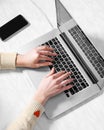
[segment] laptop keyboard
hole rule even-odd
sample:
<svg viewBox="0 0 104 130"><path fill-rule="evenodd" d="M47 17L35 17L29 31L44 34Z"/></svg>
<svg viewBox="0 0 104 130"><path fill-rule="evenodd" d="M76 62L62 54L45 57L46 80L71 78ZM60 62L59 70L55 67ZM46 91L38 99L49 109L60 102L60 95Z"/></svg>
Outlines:
<svg viewBox="0 0 104 130"><path fill-rule="evenodd" d="M55 38L50 40L47 42L41 45L47 45L55 49L54 51L59 55L55 57L54 58L53 65L50 67L54 67L56 72L58 72L62 70L69 71L71 72L71 76L68 78L72 78L76 79L72 82L73 86L73 87L68 90L64 91L67 97L70 97L70 95L73 95L77 93L85 88L89 86L88 84L78 69L72 60L63 47L60 43L58 39L55 36Z"/></svg>
<svg viewBox="0 0 104 130"><path fill-rule="evenodd" d="M98 52L93 45L85 35L81 29L77 24L76 26L69 30L68 29L69 32L77 43L82 50L85 54L89 60L96 70L102 79L104 76L104 60L100 54Z"/></svg>

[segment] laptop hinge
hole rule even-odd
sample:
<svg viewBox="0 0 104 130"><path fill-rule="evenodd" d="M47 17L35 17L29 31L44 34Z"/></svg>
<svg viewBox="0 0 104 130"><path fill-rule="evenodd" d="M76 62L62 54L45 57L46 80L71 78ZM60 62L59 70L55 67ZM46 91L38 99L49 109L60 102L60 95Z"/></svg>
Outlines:
<svg viewBox="0 0 104 130"><path fill-rule="evenodd" d="M85 71L88 76L91 80L93 84L95 84L99 81L98 80L95 76L91 70L85 62L81 55L79 53L74 46L65 33L64 32L60 34L61 37L64 41L73 54L80 64Z"/></svg>

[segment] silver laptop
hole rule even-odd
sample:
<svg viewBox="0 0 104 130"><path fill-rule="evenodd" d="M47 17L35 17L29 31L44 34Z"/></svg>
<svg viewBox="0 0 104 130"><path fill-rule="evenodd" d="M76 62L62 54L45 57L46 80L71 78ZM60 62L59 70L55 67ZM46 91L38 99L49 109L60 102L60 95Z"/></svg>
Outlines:
<svg viewBox="0 0 104 130"><path fill-rule="evenodd" d="M58 95L52 98L46 103L45 108L45 112L48 118L50 119L54 118L63 113L67 111L67 110L70 111L76 108L87 101L88 101L100 93L103 88L104 82L104 60L100 54L94 46L90 41L76 22L64 7L60 1L59 0L55 0L57 17L57 29L54 29L50 32L33 41L22 47L22 49L18 52L20 53L24 53L33 48L37 46L44 45L48 45L54 48L57 54L58 52L58 56L56 56L53 65L56 71L57 72L62 70L71 71L72 73L71 77L75 79L73 82L73 87ZM51 67L45 67L37 69L25 69L24 74L25 72L28 76L30 80L34 85L37 88L41 80L50 70Z"/></svg>

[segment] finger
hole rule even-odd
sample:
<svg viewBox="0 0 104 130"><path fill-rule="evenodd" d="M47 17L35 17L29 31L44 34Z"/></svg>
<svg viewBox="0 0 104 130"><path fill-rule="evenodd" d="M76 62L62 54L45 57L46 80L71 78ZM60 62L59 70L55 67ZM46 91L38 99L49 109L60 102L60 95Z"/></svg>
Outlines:
<svg viewBox="0 0 104 130"><path fill-rule="evenodd" d="M39 58L39 60L44 60L49 61L53 61L53 59L47 56L43 55L42 54Z"/></svg>
<svg viewBox="0 0 104 130"><path fill-rule="evenodd" d="M59 89L60 93L73 87L73 85L69 85L64 87L63 86L60 90Z"/></svg>
<svg viewBox="0 0 104 130"><path fill-rule="evenodd" d="M64 91L69 89L73 87L72 85L66 85L68 86L62 87L57 89L57 94L62 93Z"/></svg>
<svg viewBox="0 0 104 130"><path fill-rule="evenodd" d="M61 71L56 73L53 75L54 80L55 79L58 78L65 73L65 71Z"/></svg>
<svg viewBox="0 0 104 130"><path fill-rule="evenodd" d="M52 73L53 75L55 71L54 67L53 67L47 76L47 77L52 75Z"/></svg>
<svg viewBox="0 0 104 130"><path fill-rule="evenodd" d="M40 51L39 53L43 55L53 56L57 56L58 54L54 52L48 51Z"/></svg>
<svg viewBox="0 0 104 130"><path fill-rule="evenodd" d="M42 50L51 51L55 50L53 48L45 45L46 46L41 46L37 47L37 50L41 51Z"/></svg>
<svg viewBox="0 0 104 130"><path fill-rule="evenodd" d="M67 85L67 84L72 82L74 79L70 78L70 79L65 80L60 83L60 87Z"/></svg>
<svg viewBox="0 0 104 130"><path fill-rule="evenodd" d="M49 66L53 64L50 62L41 62L35 65L37 67L35 68L42 67Z"/></svg>
<svg viewBox="0 0 104 130"><path fill-rule="evenodd" d="M65 79L72 73L70 72L66 72L66 73L60 76L57 80L63 81Z"/></svg>

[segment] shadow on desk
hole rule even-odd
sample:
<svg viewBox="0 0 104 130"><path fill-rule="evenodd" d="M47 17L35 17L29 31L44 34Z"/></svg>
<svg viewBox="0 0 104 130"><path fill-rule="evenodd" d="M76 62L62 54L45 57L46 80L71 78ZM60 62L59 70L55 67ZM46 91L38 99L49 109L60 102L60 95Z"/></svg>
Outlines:
<svg viewBox="0 0 104 130"><path fill-rule="evenodd" d="M3 70L5 69L1 70L0 71L0 75L4 74L8 73L6 74L10 73L8 74L13 73L22 73L23 71L23 69L21 68L15 68L17 69L12 70L14 69L10 70Z"/></svg>

